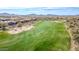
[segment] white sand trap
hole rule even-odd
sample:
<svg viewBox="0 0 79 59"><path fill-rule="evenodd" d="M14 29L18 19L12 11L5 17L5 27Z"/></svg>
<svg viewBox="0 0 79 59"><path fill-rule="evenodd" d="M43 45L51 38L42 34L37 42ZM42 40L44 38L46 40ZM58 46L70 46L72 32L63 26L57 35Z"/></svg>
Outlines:
<svg viewBox="0 0 79 59"><path fill-rule="evenodd" d="M29 26L17 27L11 30L7 31L8 33L12 34L16 34L20 33L24 31L27 31L33 28L35 26L30 25L32 26Z"/></svg>

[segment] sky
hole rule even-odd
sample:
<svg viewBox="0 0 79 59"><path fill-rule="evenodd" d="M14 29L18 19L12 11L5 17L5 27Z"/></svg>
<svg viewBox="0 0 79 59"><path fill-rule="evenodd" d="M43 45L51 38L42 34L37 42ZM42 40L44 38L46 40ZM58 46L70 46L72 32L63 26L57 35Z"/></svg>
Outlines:
<svg viewBox="0 0 79 59"><path fill-rule="evenodd" d="M24 7L26 8L31 7L79 7L79 0L0 0L0 8L4 8L13 7Z"/></svg>

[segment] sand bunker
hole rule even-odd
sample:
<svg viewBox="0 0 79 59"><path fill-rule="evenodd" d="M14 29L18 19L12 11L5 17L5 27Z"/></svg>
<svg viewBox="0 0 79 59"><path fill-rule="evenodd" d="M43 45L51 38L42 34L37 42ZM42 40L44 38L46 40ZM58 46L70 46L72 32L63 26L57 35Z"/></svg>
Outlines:
<svg viewBox="0 0 79 59"><path fill-rule="evenodd" d="M16 34L20 33L24 31L27 31L33 28L34 26L32 24L31 26L27 26L17 27L11 30L7 31L8 33L12 34Z"/></svg>

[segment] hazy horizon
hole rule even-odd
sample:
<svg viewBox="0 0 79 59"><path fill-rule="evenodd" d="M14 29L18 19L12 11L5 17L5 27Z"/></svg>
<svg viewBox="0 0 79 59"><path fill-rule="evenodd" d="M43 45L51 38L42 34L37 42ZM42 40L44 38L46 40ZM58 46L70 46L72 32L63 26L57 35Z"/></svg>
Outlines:
<svg viewBox="0 0 79 59"><path fill-rule="evenodd" d="M24 15L32 14L41 15L49 15L47 14L56 15L79 15L79 7L33 7L35 8L31 7L33 8L9 8L5 9L7 8L1 9L0 8L0 13L7 13L11 14Z"/></svg>
<svg viewBox="0 0 79 59"><path fill-rule="evenodd" d="M49 14L56 15L79 15L79 11L78 13L79 9L79 7L76 6L79 6L79 1L77 0L0 0L0 13L4 13L15 14L21 15L34 14L40 15L41 14L45 15Z"/></svg>

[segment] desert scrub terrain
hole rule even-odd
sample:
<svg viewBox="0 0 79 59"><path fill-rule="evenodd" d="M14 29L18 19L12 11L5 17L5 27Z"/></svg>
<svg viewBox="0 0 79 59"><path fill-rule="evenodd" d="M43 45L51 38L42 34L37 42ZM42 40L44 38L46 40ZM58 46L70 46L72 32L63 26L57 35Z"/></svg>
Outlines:
<svg viewBox="0 0 79 59"><path fill-rule="evenodd" d="M65 28L64 23L59 21L60 22L49 21L41 20L43 21L38 21L34 24L34 28L30 30L26 31L16 34L12 35L8 33L4 32L5 33L1 32L0 33L0 50L3 51L1 50L10 51L55 51L66 50L70 50L70 37L68 33Z"/></svg>
<svg viewBox="0 0 79 59"><path fill-rule="evenodd" d="M66 20L66 23L68 27L69 32L70 30L71 38L71 50L77 50L75 51L79 50L79 17L71 17L71 18Z"/></svg>

